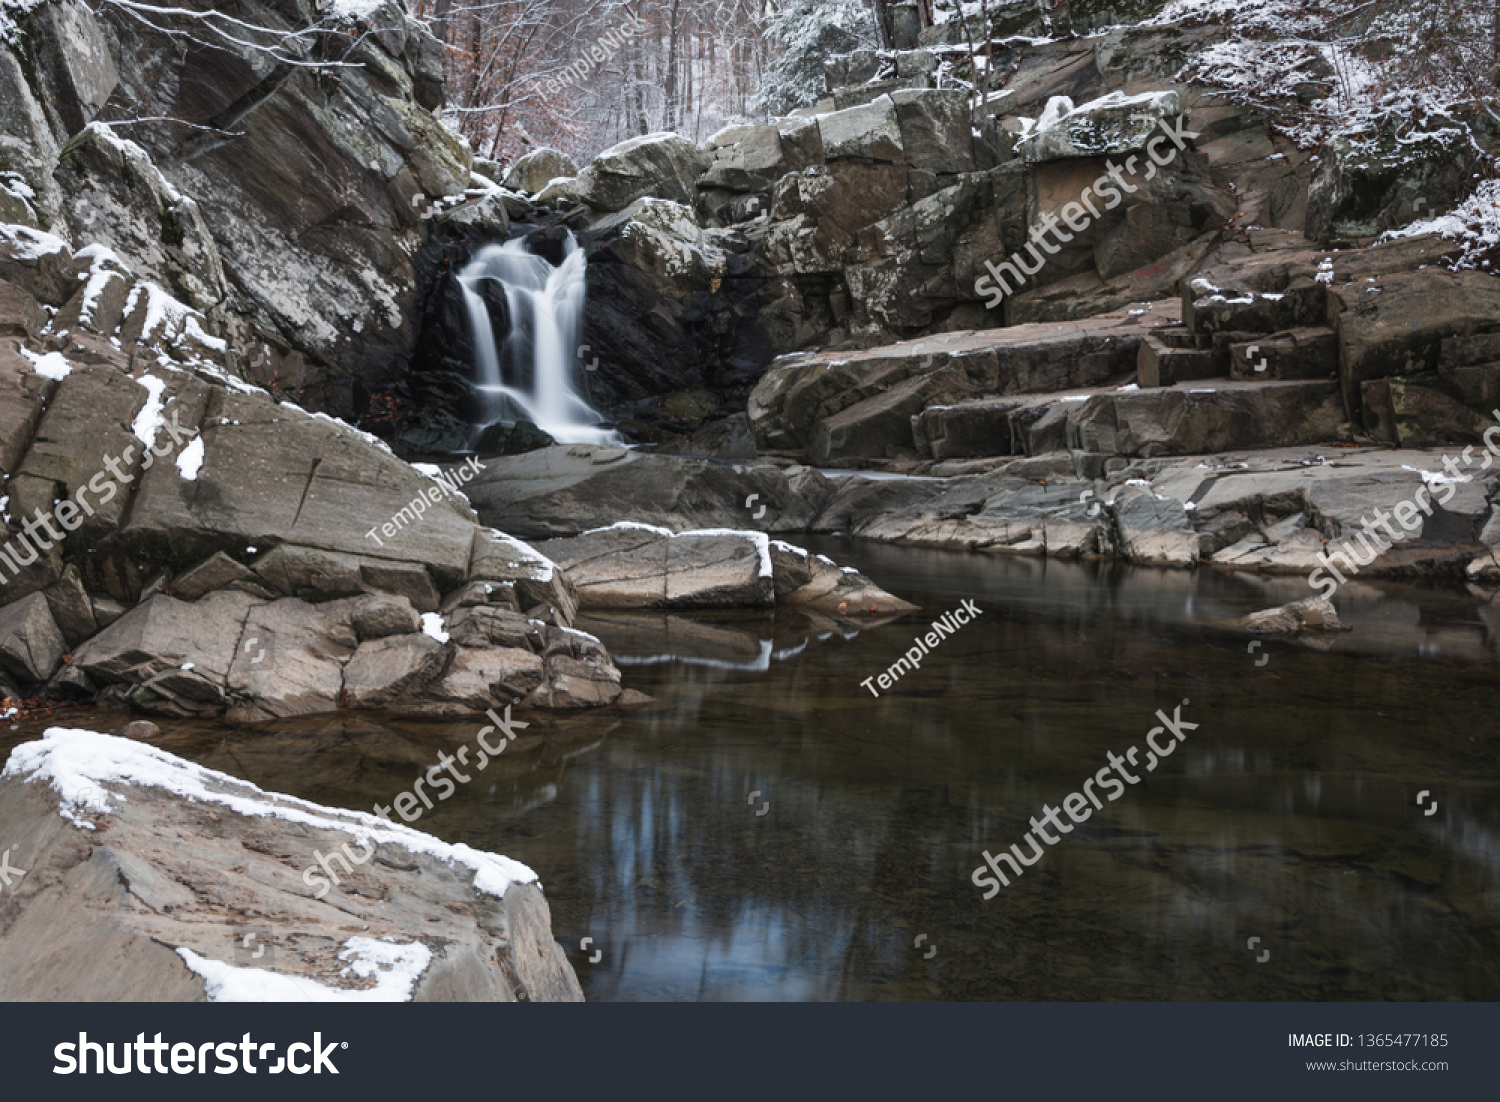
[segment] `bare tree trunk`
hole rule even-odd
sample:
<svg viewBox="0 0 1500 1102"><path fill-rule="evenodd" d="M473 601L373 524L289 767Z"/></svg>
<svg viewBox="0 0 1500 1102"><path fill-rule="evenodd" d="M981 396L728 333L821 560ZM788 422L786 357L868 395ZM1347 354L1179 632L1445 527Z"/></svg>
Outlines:
<svg viewBox="0 0 1500 1102"><path fill-rule="evenodd" d="M642 34L638 33L631 37L631 79L630 102L634 112L634 123L637 136L643 136L649 133L646 119L643 95L644 79L642 56L643 49ZM643 0L637 0L634 17L639 25L643 12Z"/></svg>
<svg viewBox="0 0 1500 1102"><path fill-rule="evenodd" d="M453 0L436 0L431 27L433 35L446 46L448 42L449 16Z"/></svg>
<svg viewBox="0 0 1500 1102"><path fill-rule="evenodd" d="M1500 91L1500 0L1492 0L1491 35L1491 42L1492 84Z"/></svg>
<svg viewBox="0 0 1500 1102"><path fill-rule="evenodd" d="M871 0L873 6L881 48L888 50L893 49L893 39L891 21L889 9L889 0Z"/></svg>
<svg viewBox="0 0 1500 1102"><path fill-rule="evenodd" d="M668 31L668 48L665 78L665 100L663 112L663 130L675 130L677 122L678 108L678 45L680 36L679 15L681 0L671 0Z"/></svg>

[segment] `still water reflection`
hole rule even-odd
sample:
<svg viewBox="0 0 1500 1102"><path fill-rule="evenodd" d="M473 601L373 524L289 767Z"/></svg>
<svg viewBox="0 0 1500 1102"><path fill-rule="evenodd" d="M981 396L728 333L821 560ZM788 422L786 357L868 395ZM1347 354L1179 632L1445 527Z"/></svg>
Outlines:
<svg viewBox="0 0 1500 1102"><path fill-rule="evenodd" d="M865 627L789 614L598 615L580 625L602 637L652 706L608 715L538 717L510 752L414 826L523 860L541 875L555 923L590 999L1500 999L1500 736L1494 719L1500 606L1458 588L1352 586L1338 601L1355 631L1322 648L1269 645L1255 652L1215 623L1308 594L1303 581L1157 572L828 543L823 548L924 608L923 614ZM174 723L163 746L271 789L364 810L406 788L420 770L473 737L476 723L420 723L362 714L249 727ZM1042 860L988 903L969 878L982 853L1020 841L1044 803L1056 804L1183 699L1196 729L1165 765L1044 852ZM933 618L967 598L985 611L877 700L859 682L890 667ZM1427 816L1414 798L1425 788L1439 809Z"/></svg>

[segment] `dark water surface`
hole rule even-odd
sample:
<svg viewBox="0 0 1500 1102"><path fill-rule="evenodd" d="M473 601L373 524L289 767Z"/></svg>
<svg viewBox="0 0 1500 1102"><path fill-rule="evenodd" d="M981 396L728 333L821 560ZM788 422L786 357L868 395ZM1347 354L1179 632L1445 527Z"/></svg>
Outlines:
<svg viewBox="0 0 1500 1102"><path fill-rule="evenodd" d="M1255 999L1500 999L1500 732L1496 719L1500 607L1462 588L1352 585L1337 601L1354 629L1325 650L1272 644L1255 649L1212 623L1309 595L1305 582L925 552L831 541L820 547L924 608L923 613L874 627L811 620L795 612L588 617L623 666L626 683L658 701L638 711L562 718L539 717L505 755L413 826L511 856L540 873L555 923L590 999ZM444 750L472 741L478 723L420 723L361 713L249 727L167 724L163 747L268 788L362 811L394 799ZM1186 698L1181 717L1199 725L1159 768L1069 833L989 902L969 878L983 852L1020 844L1035 817L1133 746ZM859 682L889 668L933 618L968 598L984 611L876 700ZM65 722L110 729L120 717L85 714Z"/></svg>

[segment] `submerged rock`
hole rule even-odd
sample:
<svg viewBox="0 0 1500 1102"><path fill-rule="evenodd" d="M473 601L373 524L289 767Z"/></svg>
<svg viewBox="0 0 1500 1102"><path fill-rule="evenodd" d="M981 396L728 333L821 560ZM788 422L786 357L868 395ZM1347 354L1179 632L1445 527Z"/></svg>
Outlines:
<svg viewBox="0 0 1500 1102"><path fill-rule="evenodd" d="M1273 609L1262 610L1243 617L1238 624L1246 631L1257 634L1301 632L1305 631L1336 632L1353 630L1341 621L1331 601L1325 596L1313 596Z"/></svg>
<svg viewBox="0 0 1500 1102"><path fill-rule="evenodd" d="M387 818L330 808L270 792L136 741L79 730L52 728L43 739L16 747L0 777L0 829L19 877L0 897L0 992L16 1001L582 1001L577 978L552 934L550 914L534 872L512 859L440 840Z"/></svg>

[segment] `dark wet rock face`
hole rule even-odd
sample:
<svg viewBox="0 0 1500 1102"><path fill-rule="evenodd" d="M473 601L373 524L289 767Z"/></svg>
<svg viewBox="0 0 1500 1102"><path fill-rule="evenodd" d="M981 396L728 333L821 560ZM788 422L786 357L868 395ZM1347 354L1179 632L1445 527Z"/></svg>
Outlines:
<svg viewBox="0 0 1500 1102"><path fill-rule="evenodd" d="M448 414L454 427L476 422L480 411L471 392L477 360L470 316L458 276L478 249L502 239L492 227L446 223L433 232L413 259L417 282L422 291L415 309L417 340L403 376L381 392L394 400L387 428L382 430L422 451L460 450L468 441L461 438L454 447L438 433L432 433L435 410ZM504 334L509 328L508 308L502 290L487 280L476 289L487 307L495 334Z"/></svg>
<svg viewBox="0 0 1500 1102"><path fill-rule="evenodd" d="M589 259L585 341L602 360L598 381L605 399L630 400L698 387L740 391L753 384L772 352L758 309L753 282L747 279L749 242L738 234L704 232L687 206L647 199L595 224L585 236Z"/></svg>

